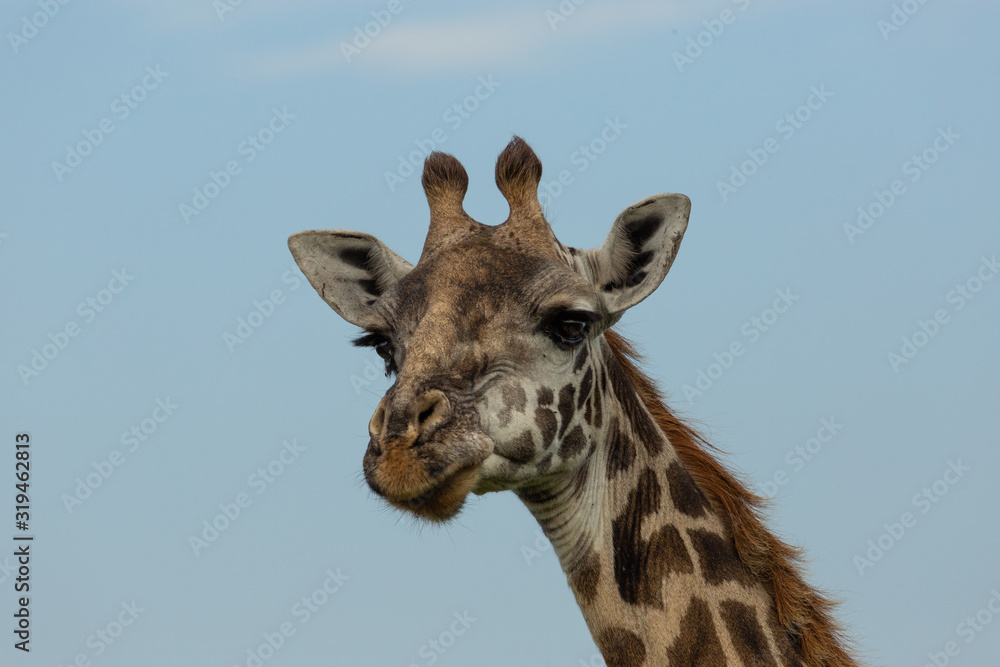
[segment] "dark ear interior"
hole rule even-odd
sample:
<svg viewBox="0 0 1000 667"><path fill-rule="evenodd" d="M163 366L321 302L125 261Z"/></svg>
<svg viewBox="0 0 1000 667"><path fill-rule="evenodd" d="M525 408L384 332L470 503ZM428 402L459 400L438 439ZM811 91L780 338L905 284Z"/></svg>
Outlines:
<svg viewBox="0 0 1000 667"><path fill-rule="evenodd" d="M593 278L609 312L618 315L643 300L659 286L673 262L687 226L690 210L690 200L682 194L660 194L645 199L627 208L617 217L605 242L600 248L589 251L596 274Z"/></svg>

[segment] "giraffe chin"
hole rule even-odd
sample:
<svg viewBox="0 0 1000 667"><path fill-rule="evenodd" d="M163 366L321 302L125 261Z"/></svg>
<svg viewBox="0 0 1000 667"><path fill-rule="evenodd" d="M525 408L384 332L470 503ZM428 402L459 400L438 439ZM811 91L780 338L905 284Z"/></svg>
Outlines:
<svg viewBox="0 0 1000 667"><path fill-rule="evenodd" d="M392 506L432 522L445 522L457 515L462 508L466 497L479 484L483 471L483 463L493 451L493 441L479 432L461 438L420 443L417 447L407 441L378 444L370 443L363 462L364 474L370 488Z"/></svg>
<svg viewBox="0 0 1000 667"><path fill-rule="evenodd" d="M466 497L476 486L480 478L481 466L477 464L463 468L443 478L435 485L415 497L403 501L388 499L392 505L427 520L435 522L445 522L455 517L463 507Z"/></svg>

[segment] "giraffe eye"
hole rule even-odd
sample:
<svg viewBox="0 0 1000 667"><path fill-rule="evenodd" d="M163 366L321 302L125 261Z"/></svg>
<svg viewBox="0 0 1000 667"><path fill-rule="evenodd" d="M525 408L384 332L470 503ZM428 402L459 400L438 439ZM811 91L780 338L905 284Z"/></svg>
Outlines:
<svg viewBox="0 0 1000 667"><path fill-rule="evenodd" d="M391 342L387 339L383 338L373 345L376 353L383 359L385 366L385 372L387 377L398 371L394 359L394 351Z"/></svg>
<svg viewBox="0 0 1000 667"><path fill-rule="evenodd" d="M390 361L392 358L392 350L391 343L387 340L383 339L374 344L374 348L377 354L386 361Z"/></svg>
<svg viewBox="0 0 1000 667"><path fill-rule="evenodd" d="M586 337L589 331L591 323L595 316L589 313L575 312L565 312L550 319L543 328L546 334L562 349L568 350L582 342Z"/></svg>
<svg viewBox="0 0 1000 667"><path fill-rule="evenodd" d="M383 360L385 364L385 371L387 377L398 371L394 358L394 349L390 340L385 335L378 333L372 332L364 335L358 338L353 341L354 345L362 347L371 347Z"/></svg>

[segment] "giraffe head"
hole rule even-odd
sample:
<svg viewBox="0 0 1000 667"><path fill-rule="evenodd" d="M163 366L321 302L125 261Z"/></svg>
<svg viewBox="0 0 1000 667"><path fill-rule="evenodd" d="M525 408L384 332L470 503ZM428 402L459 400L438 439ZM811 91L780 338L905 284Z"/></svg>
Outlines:
<svg viewBox="0 0 1000 667"><path fill-rule="evenodd" d="M690 203L684 195L664 194L648 197L621 212L600 248L583 251L561 245L545 220L536 194L543 167L527 143L516 136L497 159L496 182L511 208L507 221L494 227L473 220L461 206L469 181L463 166L451 155L436 152L427 157L422 182L430 208L430 227L417 265L412 265L368 233L335 230L302 232L289 237L289 247L301 270L322 297L342 318L366 331L355 343L375 349L395 379L369 422L370 441L362 464L369 487L392 504L427 519L442 521L457 515L468 493L518 488L546 475L574 469L589 456L602 423L599 381L591 367L601 333L660 284L672 263L687 225Z"/></svg>

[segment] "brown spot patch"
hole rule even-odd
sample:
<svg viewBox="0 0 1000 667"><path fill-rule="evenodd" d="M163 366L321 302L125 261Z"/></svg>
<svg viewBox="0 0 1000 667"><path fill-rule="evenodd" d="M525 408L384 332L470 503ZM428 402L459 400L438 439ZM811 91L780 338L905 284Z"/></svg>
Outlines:
<svg viewBox="0 0 1000 667"><path fill-rule="evenodd" d="M520 413L524 412L527 402L527 396L524 388L519 385L508 384L503 386L501 391L503 400L506 408Z"/></svg>
<svg viewBox="0 0 1000 667"><path fill-rule="evenodd" d="M574 397L575 389L573 385L567 384L559 391L559 398L558 409L561 420L559 433L560 437L564 435L574 414Z"/></svg>
<svg viewBox="0 0 1000 667"><path fill-rule="evenodd" d="M675 461L668 468L666 474L667 483L674 506L681 512L689 516L697 518L703 516L710 506L708 500L697 486L692 477L679 461Z"/></svg>
<svg viewBox="0 0 1000 667"><path fill-rule="evenodd" d="M560 456L564 459L571 457L582 451L586 443L586 439L582 427L578 424L563 438L559 452Z"/></svg>
<svg viewBox="0 0 1000 667"><path fill-rule="evenodd" d="M645 644L637 634L624 628L610 628L600 632L596 638L596 642L603 656L608 667L640 667L645 664L646 654Z"/></svg>
<svg viewBox="0 0 1000 667"><path fill-rule="evenodd" d="M591 551L589 555L584 559L569 577L569 582L582 604L590 604L596 596L600 577L600 559L596 552Z"/></svg>
<svg viewBox="0 0 1000 667"><path fill-rule="evenodd" d="M655 514L661 505L662 491L653 469L647 468L641 475L622 512L612 523L612 541L614 561L614 574L621 599L628 604L663 607L662 592L662 579L672 571L693 572L693 565L678 531L672 526L663 526L645 541L642 536L642 524L645 517Z"/></svg>
<svg viewBox="0 0 1000 667"><path fill-rule="evenodd" d="M706 530L691 530L688 533L699 559L701 570L706 581L713 585L718 585L728 581L735 581L746 586L752 586L754 582L753 575L747 566L738 556L733 542Z"/></svg>
<svg viewBox="0 0 1000 667"><path fill-rule="evenodd" d="M692 573L694 568L690 555L677 528L671 525L664 525L651 535L640 558L639 570L635 573L637 581L636 602L632 603L659 608L665 608L665 602L663 598L663 580L673 572Z"/></svg>
<svg viewBox="0 0 1000 667"><path fill-rule="evenodd" d="M662 607L662 580L672 572L687 573L693 573L694 569L693 563L679 530L674 525L663 525L657 532L651 534L648 548L647 567L644 573L643 586L643 598L650 604Z"/></svg>
<svg viewBox="0 0 1000 667"><path fill-rule="evenodd" d="M547 387L542 387L537 390L537 402L538 406L543 407L551 405L554 400L554 394L553 390Z"/></svg>
<svg viewBox="0 0 1000 667"><path fill-rule="evenodd" d="M496 413L499 426L505 427L511 422L512 412L524 413L527 402L527 396L525 391L520 385L512 384L506 384L501 389L501 396L504 407Z"/></svg>
<svg viewBox="0 0 1000 667"><path fill-rule="evenodd" d="M532 431L526 429L518 438L514 440L509 450L502 455L513 463L524 464L530 461L535 456L535 448Z"/></svg>
<svg viewBox="0 0 1000 667"><path fill-rule="evenodd" d="M607 455L607 479L613 479L618 473L629 470L632 466L636 455L634 445L620 428L617 417L612 417L608 430Z"/></svg>
<svg viewBox="0 0 1000 667"><path fill-rule="evenodd" d="M553 455L550 453L544 456L538 463L536 468L539 474L545 474L551 467Z"/></svg>
<svg viewBox="0 0 1000 667"><path fill-rule="evenodd" d="M727 664L719 638L707 603L698 597L693 597L680 623L679 634L667 652L669 665L682 665L686 667L720 667Z"/></svg>
<svg viewBox="0 0 1000 667"><path fill-rule="evenodd" d="M618 399L625 417L636 437L646 448L650 456L658 456L663 450L666 439L633 387L621 366L617 364L611 364L607 370L609 380L615 395Z"/></svg>
<svg viewBox="0 0 1000 667"><path fill-rule="evenodd" d="M723 601L720 606L721 616L729 632L732 643L743 664L749 667L777 667L766 637L754 611L751 607L737 601Z"/></svg>
<svg viewBox="0 0 1000 667"><path fill-rule="evenodd" d="M579 371L583 366L586 362L589 356L589 345L583 345L579 350L574 364L573 371L574 373Z"/></svg>
<svg viewBox="0 0 1000 667"><path fill-rule="evenodd" d="M541 432L543 449L550 447L554 440L557 428L556 415L549 409L540 407L535 410L535 420Z"/></svg>

